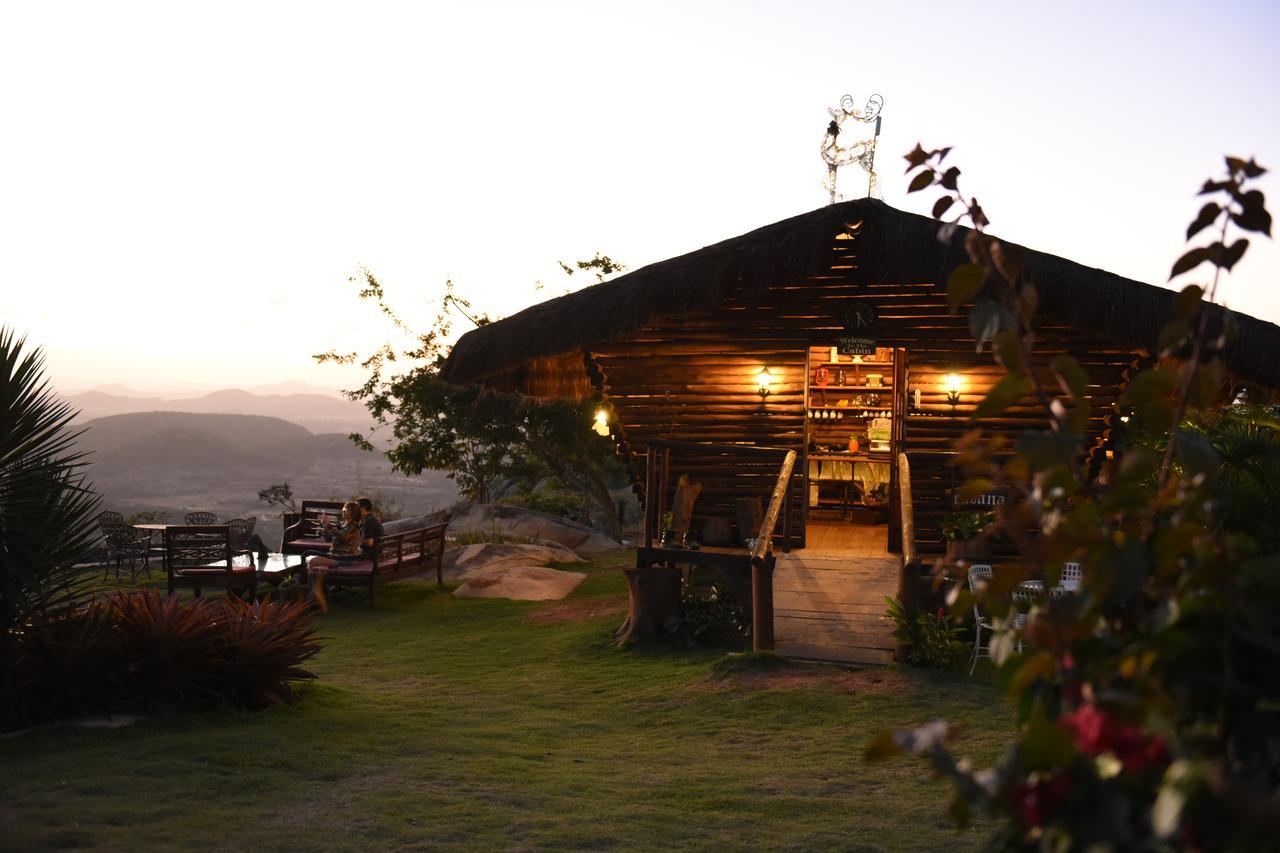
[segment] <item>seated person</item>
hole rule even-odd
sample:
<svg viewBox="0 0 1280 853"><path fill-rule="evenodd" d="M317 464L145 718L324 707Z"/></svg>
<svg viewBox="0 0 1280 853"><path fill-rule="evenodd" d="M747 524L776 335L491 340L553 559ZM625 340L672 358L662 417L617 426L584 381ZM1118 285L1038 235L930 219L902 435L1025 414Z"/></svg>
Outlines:
<svg viewBox="0 0 1280 853"><path fill-rule="evenodd" d="M362 496L356 499L361 509L361 552L367 556L371 556L377 551L377 547L384 535L384 530L382 522L373 512L373 504L370 498Z"/></svg>
<svg viewBox="0 0 1280 853"><path fill-rule="evenodd" d="M365 558L362 548L361 505L354 501L348 501L343 505L341 522L329 523L322 515L321 528L323 533L331 542L329 551L324 553L312 551L305 552L302 556L312 580L311 588L313 597L322 613L327 611L327 601L323 592L327 567L359 561Z"/></svg>

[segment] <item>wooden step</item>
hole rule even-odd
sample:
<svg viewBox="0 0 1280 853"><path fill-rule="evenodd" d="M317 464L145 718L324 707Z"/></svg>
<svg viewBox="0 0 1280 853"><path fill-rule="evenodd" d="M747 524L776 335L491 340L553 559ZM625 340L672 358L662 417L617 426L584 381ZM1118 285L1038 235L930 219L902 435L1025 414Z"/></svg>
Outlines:
<svg viewBox="0 0 1280 853"><path fill-rule="evenodd" d="M774 617L775 651L782 656L843 662L886 664L892 662L896 643L893 635L894 623L886 617L887 605L885 597L897 594L901 562L898 556L797 558L793 555L779 556L774 575Z"/></svg>

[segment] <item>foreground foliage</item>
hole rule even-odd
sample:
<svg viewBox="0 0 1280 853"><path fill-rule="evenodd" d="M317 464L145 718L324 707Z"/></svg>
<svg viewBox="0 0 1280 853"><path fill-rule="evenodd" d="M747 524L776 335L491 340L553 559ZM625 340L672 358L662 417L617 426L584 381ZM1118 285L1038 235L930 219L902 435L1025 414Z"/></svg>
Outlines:
<svg viewBox="0 0 1280 853"><path fill-rule="evenodd" d="M976 772L949 752L950 727L944 722L874 740L868 754L879 757L904 749L924 754L957 788L951 812L962 825L976 808L1002 821L991 845L999 849L1264 849L1280 835L1280 561L1272 526L1253 526L1250 505L1276 506L1280 483L1263 474L1274 469L1276 423L1255 424L1254 443L1232 442L1244 455L1233 459L1205 436L1235 415L1215 410L1236 395L1221 358L1233 329L1213 303L1219 280L1246 253L1247 238L1227 239L1231 228L1270 234L1263 195L1248 183L1265 171L1251 161L1226 158L1227 176L1205 183L1202 194L1213 196L1188 229L1188 239L1213 226L1216 240L1186 252L1173 266L1172 277L1209 265L1212 283L1184 287L1160 336L1160 359L1129 381L1114 422L1124 433L1107 448L1089 444L1087 375L1071 356L1058 354L1048 366L1032 362L1036 293L1018 249L984 234L987 219L978 202L959 193L957 167L942 168L948 149L926 151L918 146L908 157L912 192L936 184L948 192L933 207L936 218L958 203L975 229L965 237L970 261L953 272L947 290L954 311L968 303L975 336L1006 373L976 410L979 417L995 415L1026 396L1040 404L1048 427L1021 434L1011 448L974 430L960 445L971 495L999 489L1007 495L996 524L1020 549L1025 570L996 572L982 606L998 618L992 649L1003 685L1019 716L1018 735L1005 759L991 770ZM1025 653L1014 654L1009 592L1025 576L1039 576L1054 586L1066 560L1083 564L1081 593L1053 598L1027 615ZM955 613L965 613L973 602L964 593L955 597ZM1247 491L1230 479L1248 472Z"/></svg>
<svg viewBox="0 0 1280 853"><path fill-rule="evenodd" d="M513 394L499 393L475 386L459 387L442 381L438 376L451 347L452 323L449 312L452 306L478 326L489 322L489 317L466 314L471 304L455 296L449 282L439 312L426 332L412 331L387 302L381 283L366 269L359 279L361 299L373 301L394 326L412 340L412 345L401 351L388 342L358 362L369 372L363 386L346 393L367 406L377 428L390 427L394 441L385 454L397 471L414 475L428 469L446 471L466 500L476 503L491 503L515 485L536 505L547 492L578 495L586 519L620 540L622 519L610 487L627 484L612 443L592 431L594 403L588 400L534 400ZM605 256L577 263L580 270L597 270L597 279L623 268ZM358 354L330 351L314 356L318 362L356 363ZM353 442L367 450L374 449L369 436L352 434ZM401 361L410 366L396 373Z"/></svg>
<svg viewBox="0 0 1280 853"><path fill-rule="evenodd" d="M292 684L316 677L300 666L320 650L309 608L303 603L262 601L247 603L231 596L186 601L151 590L113 594L99 599L83 609L31 623L10 635L3 646L7 683L0 697L0 723L20 725L79 716L170 709L191 709L227 706L250 710L293 700Z"/></svg>
<svg viewBox="0 0 1280 853"><path fill-rule="evenodd" d="M17 625L75 600L81 589L81 576L74 566L93 548L97 532L94 517L99 500L85 481L86 454L75 449L76 432L70 426L76 412L55 398L43 375L43 355L39 349L25 352L26 338L16 338L12 330L0 327L0 637Z"/></svg>

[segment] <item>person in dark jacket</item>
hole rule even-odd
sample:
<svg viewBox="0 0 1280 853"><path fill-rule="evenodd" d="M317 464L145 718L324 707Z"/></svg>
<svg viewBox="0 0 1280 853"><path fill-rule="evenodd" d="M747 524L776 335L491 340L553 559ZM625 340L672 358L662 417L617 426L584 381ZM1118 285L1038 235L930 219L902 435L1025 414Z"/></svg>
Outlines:
<svg viewBox="0 0 1280 853"><path fill-rule="evenodd" d="M384 530L382 522L373 512L373 504L370 498L362 496L356 500L361 509L361 550L364 555L371 555L376 554L377 548L384 535Z"/></svg>

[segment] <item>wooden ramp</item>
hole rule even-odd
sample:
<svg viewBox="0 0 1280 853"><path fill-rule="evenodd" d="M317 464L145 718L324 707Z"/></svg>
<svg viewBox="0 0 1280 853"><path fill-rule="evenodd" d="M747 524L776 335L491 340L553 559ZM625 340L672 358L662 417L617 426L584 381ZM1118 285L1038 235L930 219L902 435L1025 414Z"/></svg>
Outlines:
<svg viewBox="0 0 1280 853"><path fill-rule="evenodd" d="M775 651L781 656L831 661L886 664L893 661L895 641L892 635L894 623L885 617L887 606L884 597L897 595L901 560L900 556L805 556L801 554L778 554L773 580Z"/></svg>

